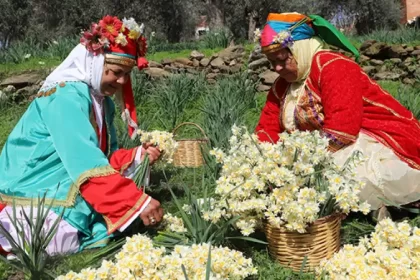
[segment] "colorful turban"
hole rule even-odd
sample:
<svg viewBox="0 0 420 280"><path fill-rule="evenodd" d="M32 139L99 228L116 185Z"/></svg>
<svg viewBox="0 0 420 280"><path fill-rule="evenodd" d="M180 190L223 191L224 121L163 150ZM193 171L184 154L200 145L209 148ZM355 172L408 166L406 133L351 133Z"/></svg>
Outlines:
<svg viewBox="0 0 420 280"><path fill-rule="evenodd" d="M325 19L317 15L311 15L307 16L299 13L281 13L283 14L269 13L266 24L262 30L261 34L257 34L263 52L267 53L275 51L279 49L292 46L294 41L302 40L311 38L315 36L319 37L328 44L338 47L355 55L357 60L359 56L359 52L349 41L344 35Z"/></svg>
<svg viewBox="0 0 420 280"><path fill-rule="evenodd" d="M147 67L148 63L145 57L147 48L146 39L143 34L144 28L143 24L139 25L133 18L121 20L114 16L107 15L100 20L99 23L92 23L90 29L82 33L80 43L85 46L87 50L95 55L102 54L105 58L105 62L123 65L131 67L137 66L140 70ZM124 104L124 117L127 122L130 136L134 136L134 131L137 127L137 119L131 82L130 78L124 85L122 91L122 96Z"/></svg>
<svg viewBox="0 0 420 280"><path fill-rule="evenodd" d="M263 52L269 52L274 51L280 48L288 47L292 45L294 41L308 39L316 35L310 23L310 20L307 16L295 13L286 13L280 14L270 13L267 18L267 22L262 31L260 42Z"/></svg>

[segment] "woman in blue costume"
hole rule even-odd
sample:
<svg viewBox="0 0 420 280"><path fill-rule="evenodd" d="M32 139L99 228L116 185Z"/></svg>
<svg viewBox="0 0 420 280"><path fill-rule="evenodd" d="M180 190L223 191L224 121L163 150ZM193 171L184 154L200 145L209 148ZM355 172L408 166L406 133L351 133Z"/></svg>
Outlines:
<svg viewBox="0 0 420 280"><path fill-rule="evenodd" d="M120 20L116 17L106 16L97 23L94 23L88 31L84 32L81 42L57 68L48 76L37 97L31 104L9 136L0 156L0 221L15 239L17 234L10 221L13 203L24 206L23 211L29 211L29 205L45 194L47 203L53 201L53 206L44 225L46 229L50 228L60 213L64 212L56 234L46 249L49 255L73 253L83 249L104 246L115 231L124 231L135 219L140 218L145 225L152 225L162 220L163 212L159 202L146 194L130 179L147 153L152 163L160 157L159 148L147 143L133 149L118 149L115 129L113 122L115 110L113 102L110 97L116 93L121 94L123 115L128 124L130 136L134 136L137 127L134 101L130 78L130 73L134 65L141 69L147 66L145 58L146 45L142 26L138 25L133 18ZM7 239L0 235L0 248L3 254L10 255L12 248ZM26 231L29 227L19 210L17 219L22 219Z"/></svg>

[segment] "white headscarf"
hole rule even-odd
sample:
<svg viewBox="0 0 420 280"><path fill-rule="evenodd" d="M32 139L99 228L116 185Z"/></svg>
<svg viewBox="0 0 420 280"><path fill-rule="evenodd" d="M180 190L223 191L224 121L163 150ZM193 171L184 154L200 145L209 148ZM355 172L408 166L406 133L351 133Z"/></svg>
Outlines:
<svg viewBox="0 0 420 280"><path fill-rule="evenodd" d="M101 82L104 64L104 55L100 54L95 56L87 50L85 46L78 44L71 52L68 56L46 79L41 89L42 90L48 89L61 82L80 81L85 83L93 90L92 94L96 95L100 95L100 84Z"/></svg>
<svg viewBox="0 0 420 280"><path fill-rule="evenodd" d="M298 72L297 78L295 82L301 82L306 79L310 71L311 66L314 55L319 51L327 48L326 44L318 37L314 36L314 37L307 39L295 41L290 49L293 55L297 62Z"/></svg>
<svg viewBox="0 0 420 280"><path fill-rule="evenodd" d="M297 68L298 72L296 81L293 82L289 88L287 94L291 94L295 96L295 97L300 96L304 89L305 82L309 74L312 63L313 58L316 53L321 50L326 49L326 45L319 37L313 37L309 39L295 41L293 45L290 49L297 63Z"/></svg>
<svg viewBox="0 0 420 280"><path fill-rule="evenodd" d="M313 37L309 39L295 41L293 45L290 49L297 63L297 77L296 81L292 82L288 88L286 94L286 98L284 104L284 112L282 116L282 121L285 128L289 131L296 130L294 114L296 105L299 101L299 99L305 91L306 80L310 72L312 61L314 56L317 52L327 48L326 44L318 37Z"/></svg>
<svg viewBox="0 0 420 280"><path fill-rule="evenodd" d="M46 79L41 88L41 92L47 90L61 82L83 82L89 86L91 96L97 124L101 133L103 124L103 101L104 97L100 91L100 87L104 65L104 55L102 54L94 55L86 49L84 45L79 44L72 50L68 56ZM100 140L102 136L100 132Z"/></svg>

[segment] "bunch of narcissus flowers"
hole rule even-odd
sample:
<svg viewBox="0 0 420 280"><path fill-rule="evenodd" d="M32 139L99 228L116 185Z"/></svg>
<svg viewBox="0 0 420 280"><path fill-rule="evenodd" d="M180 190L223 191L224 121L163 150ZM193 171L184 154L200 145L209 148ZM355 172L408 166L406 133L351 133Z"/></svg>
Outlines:
<svg viewBox="0 0 420 280"><path fill-rule="evenodd" d="M182 219L173 215L170 213L166 213L163 218L163 225L167 231L178 233L185 233L188 231L187 230Z"/></svg>
<svg viewBox="0 0 420 280"><path fill-rule="evenodd" d="M317 268L317 274L326 274L327 279L350 279L359 280L367 279L371 280L402 279L411 280L420 279L420 229L416 227L412 227L406 222L396 223L387 218L377 224L375 231L370 238L365 237L361 239L359 245L346 245L330 259L322 261L319 268Z"/></svg>
<svg viewBox="0 0 420 280"><path fill-rule="evenodd" d="M173 156L178 146L178 144L174 139L173 133L162 131L157 130L148 132L149 131L144 131L139 129L137 132L142 143L152 143L158 146L161 151L163 151L162 157L160 159L161 162L166 163L173 163Z"/></svg>
<svg viewBox="0 0 420 280"><path fill-rule="evenodd" d="M209 220L215 222L223 217L229 218L236 216L241 216L236 225L241 231L243 235L249 235L260 225L262 220L266 219L273 226L277 227L284 226L290 231L305 232L307 225L314 222L319 218L336 213L348 213L352 211L361 211L366 214L371 210L368 204L359 202L358 194L363 186L362 181L358 180L355 172L356 168L362 161L360 155L354 155L342 166L335 165L332 154L328 150L328 140L320 135L318 131L310 132L297 131L290 133L281 133L278 143L259 142L257 135L248 133L247 128L233 126L230 140L230 150L225 153L219 149L214 149L210 152L222 166L221 176L217 181L216 193L218 202L213 209L204 215Z"/></svg>
<svg viewBox="0 0 420 280"><path fill-rule="evenodd" d="M103 261L102 265L97 269L86 268L79 273L69 272L67 275L58 277L57 280L112 279L121 279L125 280L144 279L186 279L183 272L183 266L189 279L206 279L206 270L209 252L209 244L203 244L188 246L176 246L172 252L168 253L164 247L154 247L151 239L144 235L139 234L127 239L127 243L123 247L122 251L117 254L115 262ZM241 252L222 247L211 247L211 266L210 279L243 279L258 272L253 265L251 259L245 258Z"/></svg>

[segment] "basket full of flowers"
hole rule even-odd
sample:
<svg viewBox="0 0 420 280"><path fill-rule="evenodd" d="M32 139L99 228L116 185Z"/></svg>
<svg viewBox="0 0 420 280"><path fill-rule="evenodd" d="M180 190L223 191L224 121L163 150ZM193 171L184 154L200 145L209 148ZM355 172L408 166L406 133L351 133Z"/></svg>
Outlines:
<svg viewBox="0 0 420 280"><path fill-rule="evenodd" d="M298 131L280 134L280 140L276 143L259 142L257 135L249 133L245 127L233 126L230 141L230 149L225 152L216 148L210 152L222 166L220 178L217 180L216 193L219 197L216 209L206 214L210 219L215 220L224 217L240 216L235 226L246 236L261 228L266 233L270 254L282 264L290 267L295 270L300 270L306 264L306 270L315 268L322 259L332 256L339 248L341 219L351 211L368 213L370 209L368 204L359 200L358 194L363 186L363 182L357 179L356 168L363 160L361 154L356 152L342 165L335 164L333 155L328 148L328 140L317 131Z"/></svg>

